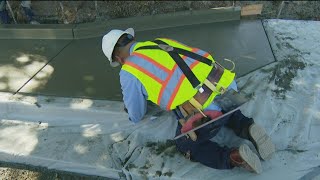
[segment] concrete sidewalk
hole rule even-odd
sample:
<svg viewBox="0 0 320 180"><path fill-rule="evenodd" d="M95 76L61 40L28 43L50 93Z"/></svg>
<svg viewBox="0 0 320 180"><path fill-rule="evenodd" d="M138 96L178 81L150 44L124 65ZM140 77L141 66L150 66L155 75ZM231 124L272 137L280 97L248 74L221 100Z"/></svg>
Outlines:
<svg viewBox="0 0 320 180"><path fill-rule="evenodd" d="M132 27L136 29L136 37L138 41L151 40L157 37L165 37L172 38L192 46L201 48L212 53L215 59L227 68L233 67L227 62L223 61L224 57L233 60L236 64L235 71L239 77L273 62L274 58L266 35L260 20L240 20L240 10L236 8L231 9L184 12L136 18L124 18L97 24L85 24L73 26L59 26L55 28L46 25L30 27L26 25L19 26L15 25L0 27L0 32L3 32L0 41L0 47L3 51L0 56L0 91L47 95L70 97L83 97L97 99L122 100L118 73L121 68L111 68L101 49L101 37L111 29Z"/></svg>

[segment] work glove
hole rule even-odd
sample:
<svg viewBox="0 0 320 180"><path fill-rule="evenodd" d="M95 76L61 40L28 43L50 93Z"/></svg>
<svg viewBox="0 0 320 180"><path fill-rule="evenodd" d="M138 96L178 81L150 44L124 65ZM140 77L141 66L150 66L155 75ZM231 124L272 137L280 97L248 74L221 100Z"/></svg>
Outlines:
<svg viewBox="0 0 320 180"><path fill-rule="evenodd" d="M128 111L125 105L124 104L124 109L123 109L127 114L128 112Z"/></svg>
<svg viewBox="0 0 320 180"><path fill-rule="evenodd" d="M184 133L197 127L205 123L222 115L222 112L214 110L209 110L202 112L208 117L203 117L203 115L199 112L189 118L184 125L183 125L181 129L181 133Z"/></svg>

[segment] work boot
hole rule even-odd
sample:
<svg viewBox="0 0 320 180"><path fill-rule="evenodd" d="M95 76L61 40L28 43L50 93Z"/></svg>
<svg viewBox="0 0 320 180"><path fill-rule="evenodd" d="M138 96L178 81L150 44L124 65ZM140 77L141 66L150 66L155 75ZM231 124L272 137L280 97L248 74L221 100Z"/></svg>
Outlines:
<svg viewBox="0 0 320 180"><path fill-rule="evenodd" d="M241 167L251 172L258 173L258 174L262 172L262 169L259 157L253 152L251 150L248 145L244 144L243 144L237 149L235 149L231 151L230 155L231 165L237 167Z"/></svg>
<svg viewBox="0 0 320 180"><path fill-rule="evenodd" d="M275 152L275 146L272 142L270 137L269 137L264 129L255 123L253 123L249 128L249 138L252 143L253 143L261 158L264 160L270 159L272 154Z"/></svg>
<svg viewBox="0 0 320 180"><path fill-rule="evenodd" d="M0 12L0 18L2 23L5 24L9 24L10 22L10 20L7 10L3 10L1 11Z"/></svg>

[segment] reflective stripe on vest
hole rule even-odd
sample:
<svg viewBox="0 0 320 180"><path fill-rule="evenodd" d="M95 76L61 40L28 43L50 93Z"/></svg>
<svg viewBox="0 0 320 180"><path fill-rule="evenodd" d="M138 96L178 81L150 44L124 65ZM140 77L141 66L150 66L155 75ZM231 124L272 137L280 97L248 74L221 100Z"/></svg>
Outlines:
<svg viewBox="0 0 320 180"><path fill-rule="evenodd" d="M148 94L148 100L168 110L173 109L192 98L197 92L191 85L172 58L166 52L158 50L141 50L137 51L134 51L122 67L122 69L134 75L144 86ZM213 67L199 62L187 57L182 56L183 59L194 73L199 80L202 84ZM161 38L161 40L172 46L177 47L197 53L210 59L214 62L213 58L208 53L198 49L189 47L173 40ZM234 73L229 72L226 69L218 83L226 88L230 85L234 77ZM141 46L154 45L156 44L149 41L135 44L134 50ZM202 107L204 108L210 104L218 92L214 92ZM218 84L217 88L220 88Z"/></svg>

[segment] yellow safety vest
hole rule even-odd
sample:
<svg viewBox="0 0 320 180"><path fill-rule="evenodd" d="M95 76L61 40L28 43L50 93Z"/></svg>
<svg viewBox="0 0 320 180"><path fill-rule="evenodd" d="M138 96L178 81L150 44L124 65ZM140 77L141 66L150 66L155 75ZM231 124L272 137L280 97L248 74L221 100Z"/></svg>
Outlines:
<svg viewBox="0 0 320 180"><path fill-rule="evenodd" d="M148 46L157 44L151 41L147 41L145 42L138 42L134 47L133 52L127 59L125 63L122 67L122 70L129 72L139 80L145 88L148 94L148 100L149 100L165 109L170 110L174 109L178 106L191 99L199 90L194 88L184 74L182 73L177 64L173 59L166 51L155 49L146 49L136 50L140 47ZM193 59L179 54L187 64L199 81L203 84L214 66L210 66L208 65ZM224 68L222 75L216 85L217 90L212 92L212 93L202 106L201 109L203 109L210 105L214 98L221 93L222 88L226 89L231 84L236 74ZM215 62L210 54L202 50L188 46L173 40L165 38L159 38L156 40L160 40L171 46L193 52L209 59L213 62Z"/></svg>

